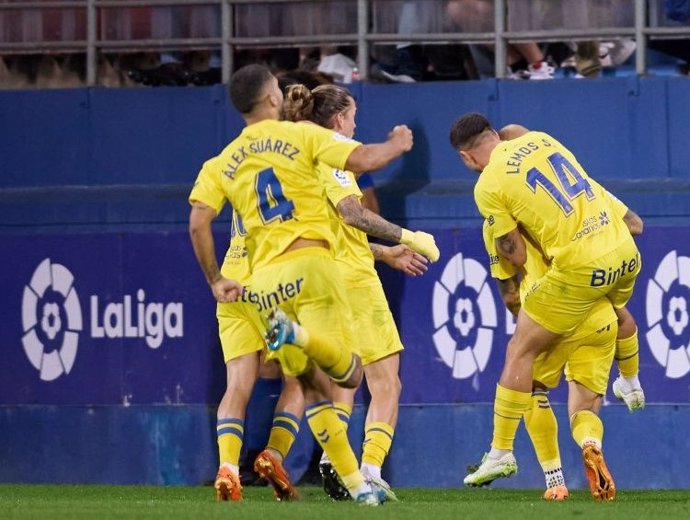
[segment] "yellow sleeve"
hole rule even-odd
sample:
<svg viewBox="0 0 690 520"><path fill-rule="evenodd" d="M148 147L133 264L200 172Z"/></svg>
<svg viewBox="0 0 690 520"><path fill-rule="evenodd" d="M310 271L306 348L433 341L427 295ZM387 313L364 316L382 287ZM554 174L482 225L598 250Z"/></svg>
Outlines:
<svg viewBox="0 0 690 520"><path fill-rule="evenodd" d="M201 170L198 175L188 199L190 203L197 201L207 205L212 208L219 214L227 201L226 196L222 188L220 176L222 174L218 157L215 157L205 162Z"/></svg>
<svg viewBox="0 0 690 520"><path fill-rule="evenodd" d="M317 169L320 180L325 190L327 197L333 206L337 207L338 203L348 196L355 195L358 199L362 197L361 191L352 172L331 167L324 163L319 163Z"/></svg>
<svg viewBox="0 0 690 520"><path fill-rule="evenodd" d="M358 141L351 139L331 130L326 129L314 124L306 123L297 123L303 128L305 140L309 143L315 161L324 163L334 168L340 169L344 169L348 158L352 151L362 145Z"/></svg>
<svg viewBox="0 0 690 520"><path fill-rule="evenodd" d="M614 217L622 220L628 211L628 207L619 199L615 196L606 190L604 190L606 195L608 198L614 210Z"/></svg>
<svg viewBox="0 0 690 520"><path fill-rule="evenodd" d="M499 255L495 245L494 235L491 227L485 219L483 226L483 236L485 247L489 257L490 270L492 278L503 280L509 279L517 274L517 270L514 265L504 258Z"/></svg>
<svg viewBox="0 0 690 520"><path fill-rule="evenodd" d="M480 176L480 180L476 183L474 193L476 203L480 212L490 227L494 237L500 237L505 235L517 227L517 223L510 213L508 209L501 198L499 185L486 169Z"/></svg>

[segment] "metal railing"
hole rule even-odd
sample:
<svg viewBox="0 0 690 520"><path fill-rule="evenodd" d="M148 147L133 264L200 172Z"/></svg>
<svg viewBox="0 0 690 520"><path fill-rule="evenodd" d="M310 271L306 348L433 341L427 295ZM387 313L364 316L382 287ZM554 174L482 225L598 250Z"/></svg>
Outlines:
<svg viewBox="0 0 690 520"><path fill-rule="evenodd" d="M494 0L493 32L438 32L386 33L373 31L370 24L372 9L377 0L356 0L356 20L349 24L357 31L342 34L282 35L260 37L238 36L235 30L237 9L249 5L325 3L330 0L105 0L27 1L6 0L0 4L0 14L21 10L86 10L86 38L78 40L0 42L0 55L13 53L82 52L86 53L86 80L89 87L97 84L98 52L158 50L180 50L202 48L219 50L221 54L222 82L227 82L233 69L234 50L255 47L276 47L336 44L357 46L360 76L365 80L369 67L371 45L406 43L432 43L493 44L495 48L495 77L504 77L506 72L506 48L509 42L537 41L542 42L630 37L636 40L636 73L645 75L647 68L646 44L648 39L690 38L690 27L668 27L650 26L651 12L657 3L646 0L634 0L634 26L578 29L561 29L508 31L507 26L507 0ZM216 36L173 38L169 37L138 39L108 39L99 33L98 24L105 10L128 8L186 7L203 6L215 7L220 14L220 34Z"/></svg>

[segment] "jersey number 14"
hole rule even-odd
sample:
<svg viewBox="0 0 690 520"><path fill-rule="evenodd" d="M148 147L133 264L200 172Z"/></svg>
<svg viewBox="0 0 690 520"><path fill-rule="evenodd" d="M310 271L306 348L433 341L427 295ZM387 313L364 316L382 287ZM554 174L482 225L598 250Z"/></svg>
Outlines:
<svg viewBox="0 0 690 520"><path fill-rule="evenodd" d="M554 153L547 159L556 175L560 188L553 183L543 172L535 168L529 170L526 177L526 181L533 193L536 193L537 185L541 186L551 197L555 203L559 206L567 217L574 211L571 201L584 192L588 200L594 199L594 193L587 179L583 177L574 165L559 153Z"/></svg>

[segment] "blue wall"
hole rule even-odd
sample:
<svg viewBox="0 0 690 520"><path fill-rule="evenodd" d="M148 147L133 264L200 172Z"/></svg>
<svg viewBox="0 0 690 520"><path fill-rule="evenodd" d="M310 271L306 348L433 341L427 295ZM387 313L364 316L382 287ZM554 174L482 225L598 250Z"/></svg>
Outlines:
<svg viewBox="0 0 690 520"><path fill-rule="evenodd" d="M356 84L353 89L359 103L357 137L365 141L382 140L395 124L406 123L415 131L415 150L379 177L381 183L398 176L411 181L457 179L458 171L463 171L448 143L448 130L454 118L467 111L484 111L497 126L515 121L550 133L568 145L595 177L609 179L690 178L690 150L684 138L690 119L690 79L679 77L628 77L589 81L567 80L544 82L490 80L403 85ZM0 155L3 159L2 187L168 183L188 183L204 160L218 151L241 127L241 121L229 105L223 86L202 88L116 89L83 89L59 91L0 91L0 118L3 128Z"/></svg>
<svg viewBox="0 0 690 520"><path fill-rule="evenodd" d="M0 430L4 433L0 447L0 482L47 483L98 483L180 485L199 485L212 479L217 466L217 454L214 441L215 426L213 410L203 406L59 407L0 407ZM395 486L436 487L459 487L467 466L478 461L488 448L492 425L492 406L483 405L402 406L399 426L383 475ZM605 424L604 448L608 465L619 489L651 488L666 489L690 488L690 477L686 470L686 433L690 428L690 406L650 406L641 414L630 415L622 405L604 407L601 414ZM494 482L495 487L542 488L544 480L525 431L521 427L515 444L519 471L512 479ZM587 487L579 450L570 437L565 405L554 406L560 426L559 439L566 483L570 489ZM300 437L288 461L292 475L299 476L305 471L311 445L304 422ZM355 449L359 453L364 415L363 407L355 407L349 436Z"/></svg>
<svg viewBox="0 0 690 520"><path fill-rule="evenodd" d="M0 212L0 287L0 343L4 360L0 367L0 482L35 481L195 484L209 479L214 471L213 407L223 390L224 376L216 332L213 301L193 256L186 233L188 210L186 195L202 162L242 128L240 119L229 107L223 87L199 88L0 92ZM359 104L358 137L364 141L382 140L393 125L406 122L415 132L415 149L376 176L385 216L436 233L443 257L422 279L405 279L383 268L381 274L406 347L401 368L404 406L387 470L394 485L456 486L466 465L480 457L490 438L492 397L510 327L494 287L486 293L477 285L485 265L472 189L475 175L464 168L448 144L448 128L456 116L467 111L485 111L498 126L513 121L550 132L571 148L589 171L645 218L648 227L640 243L646 263L631 306L640 326L642 379L652 406L631 417L621 405L605 407L606 453L620 487L690 487L690 478L676 455L690 449L685 433L690 425L690 326L668 310L670 298L690 300L690 150L686 137L690 122L690 79L650 77L577 81L529 82L493 81L407 85L354 85ZM107 306L134 302L143 290L145 305L183 305L183 331L165 335L161 345L150 346L154 331L98 337ZM477 324L493 329L490 344L477 336L477 325L464 335L451 329L452 345L442 335L444 315L459 297L472 299ZM580 487L584 482L577 451L569 438L565 410L558 406L562 449L568 484ZM517 444L522 473L505 485L540 487L543 483L524 434ZM58 305L63 328L51 339L31 317L47 300ZM51 288L35 301L26 288L47 259ZM78 327L57 287L74 289L80 314ZM109 445L108 473L95 464L103 441ZM218 249L227 241L226 215L218 226ZM297 451L293 471L298 475L309 456ZM472 360L476 349L491 352L483 363ZM360 409L354 416L353 437L364 419ZM69 348L65 332L73 332L79 341ZM247 438L250 444L261 445L260 432ZM563 403L566 394L559 388L552 400ZM650 437L660 449L647 449ZM40 462L46 471L35 474Z"/></svg>

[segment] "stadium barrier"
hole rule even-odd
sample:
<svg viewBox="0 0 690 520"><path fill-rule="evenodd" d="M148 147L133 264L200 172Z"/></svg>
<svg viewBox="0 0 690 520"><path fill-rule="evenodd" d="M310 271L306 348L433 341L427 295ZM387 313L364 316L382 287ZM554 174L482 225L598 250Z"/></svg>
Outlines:
<svg viewBox="0 0 690 520"><path fill-rule="evenodd" d="M4 358L0 366L1 482L103 482L195 485L213 476L215 462L213 408L223 391L224 377L212 299L187 239L187 192L202 161L217 151L240 127L220 88L151 90L36 92L0 92L0 119L10 131L0 143L3 164L0 236L2 247L0 340ZM448 126L456 115L469 110L482 110L500 124L515 121L550 132L573 149L584 165L644 217L649 224L639 241L644 266L630 307L640 327L641 369L650 407L640 414L629 415L622 405L605 406L606 452L621 487L690 488L690 481L676 454L688 449L690 346L688 303L690 296L689 198L690 170L683 129L689 113L690 84L684 79L638 78L586 82L568 81L543 83L483 82L402 86L356 85L360 112L358 134L363 140L382 139L394 124L405 122L415 129L415 150L380 174L378 182L385 213L399 221L424 225L436 235L443 256L424 277L409 280L385 268L380 271L407 350L402 357L403 407L387 472L396 486L457 486L464 466L477 460L490 440L491 402L512 323L489 276L471 191L473 174L465 170L447 143ZM568 484L584 483L563 408L557 405ZM505 485L541 487L541 478L523 436L518 446L522 472ZM218 227L217 247L227 242L227 219ZM563 388L552 393L553 403L566 402ZM351 433L355 436L363 419L358 408ZM247 443L262 444L252 434Z"/></svg>
<svg viewBox="0 0 690 520"><path fill-rule="evenodd" d="M223 390L224 376L211 296L196 263L185 232L165 232L2 235L3 248L13 252L13 263L0 274L5 296L0 303L0 342L6 346L0 370L1 429L4 433L0 481L47 479L54 481L108 481L126 483L199 483L202 475L210 475L214 459L212 409ZM503 359L503 350L514 327L489 276L479 229L434 230L443 257L421 278L405 278L387 269L380 271L406 347L401 364L403 410L389 467L395 485L456 486L459 471L481 453L491 434L491 402ZM687 448L686 426L690 421L688 382L690 375L688 300L690 296L690 250L687 227L650 228L638 241L645 261L630 308L640 325L641 375L651 407L633 417L620 405L605 407L607 439L615 467L647 467L645 472L623 470L632 487L690 487L685 472L669 472L678 450ZM94 460L89 451L106 445L109 471L94 478ZM510 485L538 485L531 470ZM550 397L555 404L566 402L565 388L558 388ZM50 457L44 455L53 443L69 446ZM32 478L39 459L46 470ZM567 417L561 417L561 430L567 438ZM658 449L647 449L652 434ZM270 405L255 408L270 415ZM637 446L640 451L631 459L629 451ZM252 434L247 442L257 444ZM80 443L65 442L79 437Z"/></svg>

